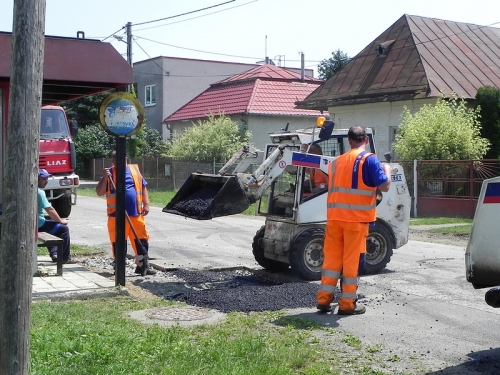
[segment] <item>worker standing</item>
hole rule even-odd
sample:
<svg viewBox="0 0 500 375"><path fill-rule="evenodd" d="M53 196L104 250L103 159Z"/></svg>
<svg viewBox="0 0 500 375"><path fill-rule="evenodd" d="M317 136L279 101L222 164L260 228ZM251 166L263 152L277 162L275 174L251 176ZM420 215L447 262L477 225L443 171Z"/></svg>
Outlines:
<svg viewBox="0 0 500 375"><path fill-rule="evenodd" d="M138 166L134 164L127 164L125 170L125 210L130 219L125 226L125 238L129 238L135 254L135 260L136 266L135 273L140 274L144 274L144 257L148 256L149 242L149 235L146 229L146 225L144 217L149 213L149 198L147 188L147 183L140 172ZM103 169L103 175L96 187L96 192L98 196L106 195L108 222L108 231L110 240L112 244L113 259L116 259L115 247L116 239L116 197L115 184L110 182L114 181L116 174L116 151L112 152L113 167ZM156 271L149 264L145 274L150 275L156 274ZM134 228L138 238L135 238ZM138 245L136 241L141 241ZM133 225L133 229L129 226Z"/></svg>
<svg viewBox="0 0 500 375"><path fill-rule="evenodd" d="M363 314L366 310L364 306L357 304L357 297L358 277L361 272L365 260L366 244L370 224L376 221L376 188L385 193L389 190L391 179L391 167L387 164L382 165L375 155L366 151L368 140L365 128L361 126L352 126L348 132L348 141L352 149L341 155L331 162L329 166L328 192L327 203L327 219L324 246L324 258L320 288L317 294L317 309L321 312L330 312L335 290L338 280L342 277L338 314L343 315L352 315Z"/></svg>

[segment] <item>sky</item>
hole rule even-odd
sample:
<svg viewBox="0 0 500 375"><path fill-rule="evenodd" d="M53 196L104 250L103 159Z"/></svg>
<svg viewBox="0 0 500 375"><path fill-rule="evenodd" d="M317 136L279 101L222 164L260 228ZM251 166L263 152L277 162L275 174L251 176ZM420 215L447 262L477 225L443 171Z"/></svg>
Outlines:
<svg viewBox="0 0 500 375"><path fill-rule="evenodd" d="M110 42L126 59L125 26L130 21L132 25L132 61L137 62L158 56L162 56L246 63L255 63L269 57L278 65L299 68L301 64L301 53L304 53L305 68L316 69L321 60L328 59L337 48L352 58L401 17L406 14L500 28L500 0L353 0L349 1L315 0L124 0L117 1L104 0L46 0L45 35L76 37L78 32L83 32L86 38ZM12 32L14 0L0 0L0 31Z"/></svg>

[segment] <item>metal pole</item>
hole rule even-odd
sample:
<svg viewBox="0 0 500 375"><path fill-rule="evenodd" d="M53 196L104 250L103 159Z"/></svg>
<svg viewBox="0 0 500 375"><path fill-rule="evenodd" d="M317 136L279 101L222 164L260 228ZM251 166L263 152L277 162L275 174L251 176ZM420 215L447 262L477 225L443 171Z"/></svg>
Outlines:
<svg viewBox="0 0 500 375"><path fill-rule="evenodd" d="M414 179L414 217L416 218L418 217L417 213L418 193L418 177L417 170L418 172L417 162L418 164L417 160L414 160L414 165L413 169Z"/></svg>
<svg viewBox="0 0 500 375"><path fill-rule="evenodd" d="M131 31L132 23L130 22L128 22L126 26L127 36L127 61L131 67L132 65L133 67L132 56L132 35Z"/></svg>
<svg viewBox="0 0 500 375"><path fill-rule="evenodd" d="M125 178L126 156L126 138L117 136L116 139L116 160L115 169L116 173L115 180L116 190L115 188L116 202L116 225L115 254L116 259L115 280L115 285L125 286L125 260L127 252L127 244L125 236Z"/></svg>

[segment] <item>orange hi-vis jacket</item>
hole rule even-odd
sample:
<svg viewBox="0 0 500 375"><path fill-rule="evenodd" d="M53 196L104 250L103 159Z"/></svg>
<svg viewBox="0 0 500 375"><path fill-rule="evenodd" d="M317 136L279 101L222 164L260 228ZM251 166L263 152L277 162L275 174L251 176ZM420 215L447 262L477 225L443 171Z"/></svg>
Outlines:
<svg viewBox="0 0 500 375"><path fill-rule="evenodd" d="M142 198L142 192L143 188L142 181L142 176L139 170L138 165L134 164L127 164L130 170L133 179L136 192L137 206L137 210L139 213L142 212L143 201ZM111 184L108 183L106 194L107 210L108 215L115 213L116 209L116 191L111 189ZM116 169L114 165L112 168L112 176L116 176Z"/></svg>
<svg viewBox="0 0 500 375"><path fill-rule="evenodd" d="M352 149L346 153L341 155L329 164L329 178L327 204L327 220L338 220L348 222L370 223L376 221L376 187L371 187L364 184L362 176L363 165L367 157L372 154L359 149Z"/></svg>

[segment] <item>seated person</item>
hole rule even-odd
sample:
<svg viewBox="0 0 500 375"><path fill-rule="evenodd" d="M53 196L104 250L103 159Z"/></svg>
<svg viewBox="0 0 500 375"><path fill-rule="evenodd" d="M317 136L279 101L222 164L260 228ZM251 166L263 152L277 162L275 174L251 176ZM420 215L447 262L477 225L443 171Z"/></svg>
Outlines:
<svg viewBox="0 0 500 375"><path fill-rule="evenodd" d="M38 178L38 193L37 197L38 205L38 232L46 232L63 240L63 263L73 263L70 256L70 237L67 219L62 219L48 201L44 190L41 190L48 184L48 178L52 176L44 169L39 169ZM57 247L52 247L48 249L53 262L57 262ZM44 210L50 218L50 220L45 219Z"/></svg>
<svg viewBox="0 0 500 375"><path fill-rule="evenodd" d="M309 176L309 179L304 182L304 189L305 193L304 196L309 196L327 188L328 182L328 176L324 172L319 169L311 168L306 168L306 172ZM313 144L311 145L302 145L302 150L310 154L323 155L321 147L317 144Z"/></svg>

